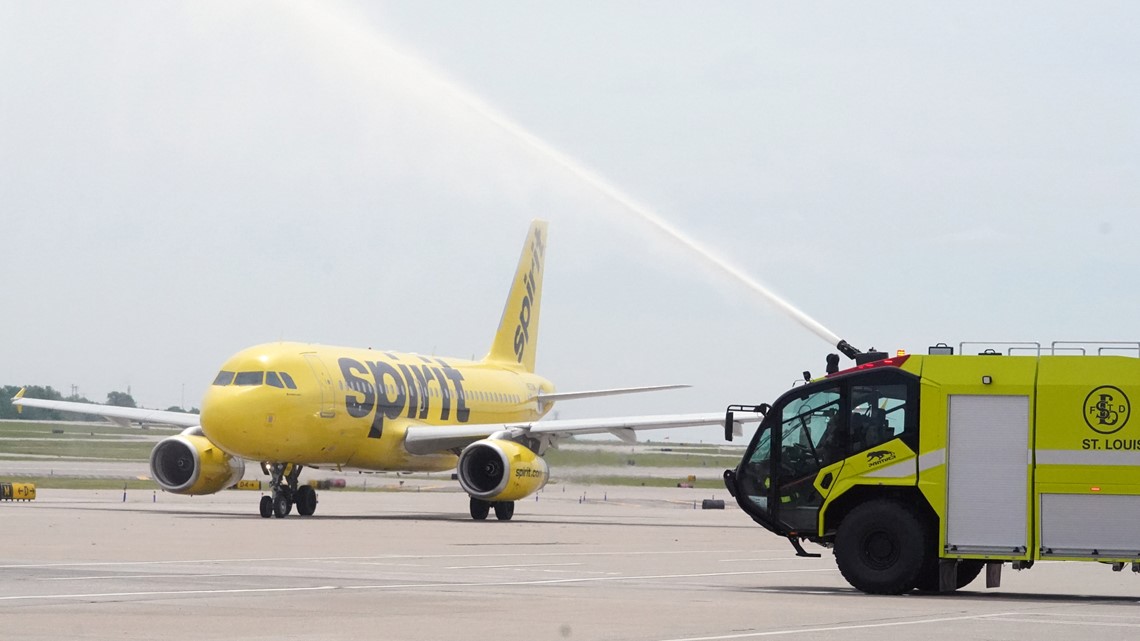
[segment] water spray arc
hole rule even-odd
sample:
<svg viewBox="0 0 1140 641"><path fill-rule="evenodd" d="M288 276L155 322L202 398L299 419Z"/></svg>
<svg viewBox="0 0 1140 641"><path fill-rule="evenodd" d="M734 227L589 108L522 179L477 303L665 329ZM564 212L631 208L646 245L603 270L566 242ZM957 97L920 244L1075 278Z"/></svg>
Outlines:
<svg viewBox="0 0 1140 641"><path fill-rule="evenodd" d="M851 358L860 352L827 328L741 270L688 236L654 212L617 188L580 162L575 160L492 108L473 94L436 74L435 79L463 104L529 147L564 169L679 244L718 270L734 279L755 293L760 295L803 326Z"/></svg>
<svg viewBox="0 0 1140 641"><path fill-rule="evenodd" d="M417 56L401 48L381 33L363 29L358 22L344 19L327 10L308 5L292 6L306 13L309 24L314 24L312 18L318 18L342 34L351 34L359 42L363 40L389 60L403 65L420 79L434 84L445 94L505 132L515 139L567 171L655 229L710 265L768 301L801 325L853 360L861 352L817 321L727 261L685 234L651 210L617 188L583 164L568 156L495 109L473 93L454 82Z"/></svg>

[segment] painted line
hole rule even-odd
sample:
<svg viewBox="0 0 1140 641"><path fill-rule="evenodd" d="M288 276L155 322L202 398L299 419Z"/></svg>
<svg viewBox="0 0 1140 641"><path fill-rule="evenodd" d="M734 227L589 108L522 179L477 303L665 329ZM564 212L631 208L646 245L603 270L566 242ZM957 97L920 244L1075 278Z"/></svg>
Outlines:
<svg viewBox="0 0 1140 641"><path fill-rule="evenodd" d="M510 581L499 581L460 583L420 583L344 586L345 590L371 590L464 587L500 587L603 582L670 579L681 578L701 578L712 577L816 572L838 572L837 568L836 569L779 570L682 574L591 577Z"/></svg>
<svg viewBox="0 0 1140 641"><path fill-rule="evenodd" d="M1073 621L1049 620L1022 618L1002 618L1001 621L1006 622L1026 623L1042 625L1060 625L1083 626L1120 627L1129 628L1140 628L1140 623L1108 622L1084 621Z"/></svg>
<svg viewBox="0 0 1140 641"><path fill-rule="evenodd" d="M41 578L35 579L41 581L65 581L127 579L172 578L184 579L203 578L230 577L258 577L258 575L233 573L219 573L215 574L153 574L131 575L104 575L72 577L53 577Z"/></svg>
<svg viewBox="0 0 1140 641"><path fill-rule="evenodd" d="M924 625L957 621L976 620L1020 614L1013 612L1002 613L934 618L917 620L862 624L841 625L822 627L789 629L746 633L697 637L687 637L671 639L664 639L659 641L718 641L730 639L739 639L795 635L825 632L833 632L862 629L869 629L918 625Z"/></svg>
<svg viewBox="0 0 1140 641"><path fill-rule="evenodd" d="M761 562L784 561L795 560L798 558L794 556L786 556L784 557L762 558L745 558L723 559L718 560L718 562Z"/></svg>
<svg viewBox="0 0 1140 641"><path fill-rule="evenodd" d="M443 569L450 570L485 569L523 568L547 567L568 566L579 566L583 563L549 563L545 564L524 564L502 565L457 566L444 567Z"/></svg>
<svg viewBox="0 0 1140 641"><path fill-rule="evenodd" d="M240 594L258 594L338 590L413 590L482 587L499 587L625 581L658 580L663 579L775 574L806 572L838 572L834 569L809 569L805 570L781 570L713 573L598 577L513 581L451 582L334 586L196 590L175 590L70 594L28 595L0 596L0 602L138 597L149 598L165 596L227 595Z"/></svg>
<svg viewBox="0 0 1140 641"><path fill-rule="evenodd" d="M338 589L337 586L318 586L314 587L264 588L235 589L191 590L121 592L74 594L0 596L0 601L41 600L53 600L103 598L174 596L207 595L263 593L305 592L331 590Z"/></svg>
<svg viewBox="0 0 1140 641"><path fill-rule="evenodd" d="M1121 619L1128 619L1140 621L1140 614L1134 615L1119 615L1097 614L1065 613L1054 613L1039 612L1031 614L1034 616L1047 617L1065 617L1076 618L1080 617L1104 619L1110 619L1114 618Z"/></svg>
<svg viewBox="0 0 1140 641"><path fill-rule="evenodd" d="M14 569L68 567L109 567L131 565L145 566L150 565L229 563L255 563L289 561L347 561L360 562L411 559L440 559L518 557L521 553L519 544L503 544L508 547L514 545L515 549L503 552L474 554L396 554L372 556L291 557L238 558L234 559L197 559L142 561L123 561L23 564L0 565L0 569ZM668 550L664 551L569 552L526 552L526 557L584 557L633 556L699 554L723 554L727 552L745 553L749 550Z"/></svg>

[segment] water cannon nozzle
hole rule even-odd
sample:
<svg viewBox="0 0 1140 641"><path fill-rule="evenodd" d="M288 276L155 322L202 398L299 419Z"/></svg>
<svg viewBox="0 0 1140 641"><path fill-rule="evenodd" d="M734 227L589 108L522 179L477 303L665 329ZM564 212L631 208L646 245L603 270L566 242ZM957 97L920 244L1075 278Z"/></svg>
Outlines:
<svg viewBox="0 0 1140 641"><path fill-rule="evenodd" d="M840 340L836 347L842 354L853 360L855 360L857 356L862 353L859 349L851 345L845 340Z"/></svg>

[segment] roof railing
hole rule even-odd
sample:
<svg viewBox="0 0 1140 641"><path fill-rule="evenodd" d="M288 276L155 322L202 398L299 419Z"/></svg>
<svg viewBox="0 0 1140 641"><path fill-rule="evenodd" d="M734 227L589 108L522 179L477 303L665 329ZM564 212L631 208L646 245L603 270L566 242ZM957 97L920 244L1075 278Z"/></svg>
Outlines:
<svg viewBox="0 0 1140 641"><path fill-rule="evenodd" d="M1078 355L1124 355L1140 357L1140 341L1055 341L1043 348L1039 342L1027 341L964 341L959 344L958 354L966 354L967 345L972 347L971 353L984 354L1004 354L1008 355L1023 354L1036 356L1073 354Z"/></svg>

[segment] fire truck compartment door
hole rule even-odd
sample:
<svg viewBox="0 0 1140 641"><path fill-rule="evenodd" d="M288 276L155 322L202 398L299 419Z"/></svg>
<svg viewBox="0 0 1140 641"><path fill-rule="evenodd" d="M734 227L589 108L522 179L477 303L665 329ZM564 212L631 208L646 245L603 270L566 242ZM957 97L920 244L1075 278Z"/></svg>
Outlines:
<svg viewBox="0 0 1140 641"><path fill-rule="evenodd" d="M1028 544L1027 522L1029 461L1029 397L1012 395L950 395L947 460L946 554L985 554L1017 555L1025 552Z"/></svg>

